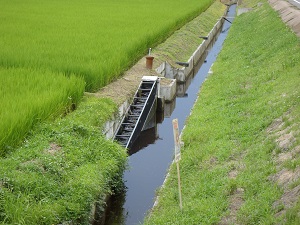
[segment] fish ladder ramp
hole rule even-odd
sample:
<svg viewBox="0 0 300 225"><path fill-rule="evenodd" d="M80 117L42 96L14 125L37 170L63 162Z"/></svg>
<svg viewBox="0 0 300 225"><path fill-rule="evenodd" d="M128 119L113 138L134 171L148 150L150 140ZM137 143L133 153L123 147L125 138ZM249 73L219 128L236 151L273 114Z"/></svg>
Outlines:
<svg viewBox="0 0 300 225"><path fill-rule="evenodd" d="M123 118L121 123L115 135L114 139L120 143L120 144L126 148L130 148L139 135L143 129L145 122L152 107L156 99L157 95L157 90L158 76L143 76L142 80L138 89L135 94L132 102L129 107L127 112Z"/></svg>

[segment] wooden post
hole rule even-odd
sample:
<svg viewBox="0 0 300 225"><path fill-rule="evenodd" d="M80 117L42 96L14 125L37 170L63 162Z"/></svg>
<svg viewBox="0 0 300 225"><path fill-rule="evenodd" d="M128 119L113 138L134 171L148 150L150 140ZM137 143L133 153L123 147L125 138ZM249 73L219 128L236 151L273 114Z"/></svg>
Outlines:
<svg viewBox="0 0 300 225"><path fill-rule="evenodd" d="M177 170L178 180L178 185L179 193L180 209L182 212L182 199L181 188L180 173L179 166L179 162L176 162L177 166Z"/></svg>
<svg viewBox="0 0 300 225"><path fill-rule="evenodd" d="M172 121L173 125L173 130L175 146L175 160L177 167L178 182L179 200L180 209L182 212L182 201L181 186L180 175L179 162L181 157L180 148L179 131L178 125L178 121L177 119L173 119Z"/></svg>

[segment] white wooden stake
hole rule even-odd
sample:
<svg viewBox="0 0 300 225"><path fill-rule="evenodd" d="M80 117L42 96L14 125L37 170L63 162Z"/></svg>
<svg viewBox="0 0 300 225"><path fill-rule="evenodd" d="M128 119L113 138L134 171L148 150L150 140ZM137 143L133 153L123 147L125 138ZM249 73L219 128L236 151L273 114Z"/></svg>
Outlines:
<svg viewBox="0 0 300 225"><path fill-rule="evenodd" d="M180 206L180 210L182 211L182 203L181 186L180 175L179 162L181 157L180 146L179 134L178 119L173 119L172 122L173 126L173 130L175 146L175 160L177 167L178 182L178 186Z"/></svg>
<svg viewBox="0 0 300 225"><path fill-rule="evenodd" d="M179 194L179 198L180 204L179 204L181 212L182 210L182 200L181 187L180 174L179 165L179 161L177 161L176 164L177 164L177 168L178 180L178 184Z"/></svg>

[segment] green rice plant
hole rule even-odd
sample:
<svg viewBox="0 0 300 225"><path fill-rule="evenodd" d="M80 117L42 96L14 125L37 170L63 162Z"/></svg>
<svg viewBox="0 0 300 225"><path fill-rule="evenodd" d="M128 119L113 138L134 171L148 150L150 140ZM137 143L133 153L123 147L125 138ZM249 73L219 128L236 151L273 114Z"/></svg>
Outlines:
<svg viewBox="0 0 300 225"><path fill-rule="evenodd" d="M4 155L7 151L11 150L14 146L18 145L24 136L38 121L42 121L52 116L53 117L60 115L68 111L72 104L77 104L81 98L84 90L84 81L78 77L71 75L68 77L62 74L55 74L48 71L28 69L18 68L4 68L0 67L0 77L1 81L0 88L0 100L1 104L0 117L0 155Z"/></svg>
<svg viewBox="0 0 300 225"><path fill-rule="evenodd" d="M98 0L82 1L78 0L50 1L44 0L40 1L30 0L25 2L20 0L12 1L0 0L1 9L0 18L0 66L17 67L45 68L57 72L61 72L65 74L75 74L86 79L86 90L95 91L116 78L135 61L147 52L148 47L153 47L169 36L174 31L206 9L214 0L193 0L189 1L183 0L174 1L170 0L158 0L146 1L134 0L114 1Z"/></svg>

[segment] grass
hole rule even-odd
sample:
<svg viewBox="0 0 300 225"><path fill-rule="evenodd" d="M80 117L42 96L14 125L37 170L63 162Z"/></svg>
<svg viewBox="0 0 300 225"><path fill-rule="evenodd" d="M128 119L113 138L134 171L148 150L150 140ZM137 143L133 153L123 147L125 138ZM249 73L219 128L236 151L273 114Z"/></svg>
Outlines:
<svg viewBox="0 0 300 225"><path fill-rule="evenodd" d="M207 10L197 17L192 21L188 23L178 30L166 41L159 45L153 50L153 54L158 57L161 57L168 61L173 62L179 61L184 62L188 61L191 55L203 41L199 36L207 36L207 35L220 17L224 15L224 13L226 6L219 1L215 1Z"/></svg>
<svg viewBox="0 0 300 225"><path fill-rule="evenodd" d="M103 207L103 198L114 189L118 188L126 160L127 153L117 144L105 139L102 133L102 125L116 110L116 105L107 99L98 99L86 96L76 111L51 123L43 123L33 130L23 146L0 160L0 224L59 224L64 223L71 224L87 224L92 217L91 210L97 201Z"/></svg>
<svg viewBox="0 0 300 225"><path fill-rule="evenodd" d="M158 193L159 197L159 204L143 224L216 224L225 218L230 219L232 223L247 224L272 224L285 221L289 224L296 224L299 219L299 202L288 210L284 217L275 217L276 211L271 205L282 196L283 190L269 178L278 171L273 156L276 146L274 137L269 135L266 131L268 127L275 119L280 117L289 111L293 112L293 123L299 124L300 120L299 102L300 64L300 52L299 39L282 22L265 0L263 5L246 14L243 14L235 19L223 48L212 69L213 73L204 83L191 115L186 122L186 127L183 134L184 147L182 151L182 158L180 162L183 205L183 211L179 209L176 166L172 165L170 169L170 175L164 187ZM242 190L241 202L235 206L237 210L234 218L230 218L230 209L237 190ZM232 171L237 173L234 178L229 175ZM295 132L295 139L299 138L299 133ZM298 168L300 164L296 161L297 165L292 166Z"/></svg>

